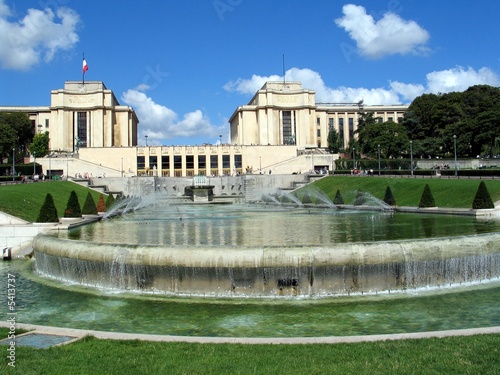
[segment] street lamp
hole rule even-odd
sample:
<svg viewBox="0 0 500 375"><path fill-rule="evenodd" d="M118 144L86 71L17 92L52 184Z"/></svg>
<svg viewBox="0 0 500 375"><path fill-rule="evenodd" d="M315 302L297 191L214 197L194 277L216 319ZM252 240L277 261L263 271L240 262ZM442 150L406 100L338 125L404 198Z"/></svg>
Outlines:
<svg viewBox="0 0 500 375"><path fill-rule="evenodd" d="M12 161L13 165L12 172L12 180L14 183L15 179L15 146L12 150L13 152L13 156Z"/></svg>
<svg viewBox="0 0 500 375"><path fill-rule="evenodd" d="M356 169L356 159L355 152L355 148L353 148L353 169Z"/></svg>
<svg viewBox="0 0 500 375"><path fill-rule="evenodd" d="M220 141L221 146L222 144L222 135L219 135Z"/></svg>
<svg viewBox="0 0 500 375"><path fill-rule="evenodd" d="M378 173L380 177L381 172L381 168L380 155L380 144L378 144Z"/></svg>
<svg viewBox="0 0 500 375"><path fill-rule="evenodd" d="M411 171L411 175L413 176L413 155L412 144L412 140L410 140L410 159L411 157L410 163L411 163L410 167Z"/></svg>
<svg viewBox="0 0 500 375"><path fill-rule="evenodd" d="M455 135L453 135L454 145L454 153L455 169L455 176L458 176L457 165L457 155L456 140L457 136Z"/></svg>
<svg viewBox="0 0 500 375"><path fill-rule="evenodd" d="M148 135L145 135L146 144L146 148L148 146L147 139L148 139Z"/></svg>
<svg viewBox="0 0 500 375"><path fill-rule="evenodd" d="M36 156L36 152L33 152L33 176L34 176L36 172L35 168Z"/></svg>

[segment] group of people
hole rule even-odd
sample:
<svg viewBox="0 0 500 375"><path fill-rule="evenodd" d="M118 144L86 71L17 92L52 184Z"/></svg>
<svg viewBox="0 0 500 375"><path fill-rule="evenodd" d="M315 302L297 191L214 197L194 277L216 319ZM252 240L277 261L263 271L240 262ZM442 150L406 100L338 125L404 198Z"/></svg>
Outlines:
<svg viewBox="0 0 500 375"><path fill-rule="evenodd" d="M358 175L373 176L374 174L374 170L372 169L362 171L357 169L355 169L351 170L351 175Z"/></svg>
<svg viewBox="0 0 500 375"><path fill-rule="evenodd" d="M35 173L32 177L33 182L37 182L41 180L41 181L45 181L45 175L43 173L40 175L37 173ZM26 182L26 177L23 173L21 176L21 180L23 184L24 183Z"/></svg>

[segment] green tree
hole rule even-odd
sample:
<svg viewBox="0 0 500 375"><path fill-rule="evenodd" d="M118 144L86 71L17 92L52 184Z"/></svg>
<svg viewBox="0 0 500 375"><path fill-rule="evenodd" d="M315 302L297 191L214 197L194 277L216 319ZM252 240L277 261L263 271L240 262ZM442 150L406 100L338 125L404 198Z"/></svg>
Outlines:
<svg viewBox="0 0 500 375"><path fill-rule="evenodd" d="M360 189L359 191L358 189L357 194L354 200L353 205L361 205L365 204L367 200L365 195Z"/></svg>
<svg viewBox="0 0 500 375"><path fill-rule="evenodd" d="M48 192L43 203L38 215L37 222L42 223L59 222L59 219L57 211L52 195Z"/></svg>
<svg viewBox="0 0 500 375"><path fill-rule="evenodd" d="M104 200L103 195L104 194L100 194L98 199L97 208L97 212L106 212L107 210L107 206Z"/></svg>
<svg viewBox="0 0 500 375"><path fill-rule="evenodd" d="M78 199L78 197L75 191L73 189L70 194L64 214L64 217L69 218L78 218L82 216L81 208Z"/></svg>
<svg viewBox="0 0 500 375"><path fill-rule="evenodd" d="M82 214L85 215L92 215L97 214L97 210L96 205L92 196L90 192L88 192L87 196L82 209Z"/></svg>
<svg viewBox="0 0 500 375"><path fill-rule="evenodd" d="M390 187L388 186L387 185L383 201L387 204L391 206L396 206L396 200L394 196Z"/></svg>
<svg viewBox="0 0 500 375"><path fill-rule="evenodd" d="M431 192L430 188L428 184L426 184L420 200L419 207L422 208L436 207L434 198Z"/></svg>
<svg viewBox="0 0 500 375"><path fill-rule="evenodd" d="M28 115L20 112L10 113L4 112L6 113L0 113L0 127L2 131L0 134L2 134L3 130L7 130L10 136L13 130L15 134L15 140L8 146L6 151L3 147L0 136L0 147L2 147L2 156L5 156L5 152L12 152L12 148L14 147L24 152L28 147L34 135L34 130Z"/></svg>
<svg viewBox="0 0 500 375"><path fill-rule="evenodd" d="M365 155L374 158L378 157L378 145L380 145L381 155L382 158L396 158L401 156L401 154L409 154L409 141L405 126L402 124L391 121L381 123L368 123L358 131L358 142L361 148L361 152Z"/></svg>
<svg viewBox="0 0 500 375"><path fill-rule="evenodd" d="M33 142L30 144L29 149L31 154L36 153L37 158L38 157L45 157L49 152L49 132L46 132L42 133L37 133L33 138Z"/></svg>
<svg viewBox="0 0 500 375"><path fill-rule="evenodd" d="M105 204L106 208L106 211L110 209L113 205L115 203L115 199L112 193L108 194Z"/></svg>
<svg viewBox="0 0 500 375"><path fill-rule="evenodd" d="M1 160L12 157L12 149L18 150L17 144L17 135L15 130L8 124L0 123L0 152Z"/></svg>
<svg viewBox="0 0 500 375"><path fill-rule="evenodd" d="M337 205L343 205L344 203L343 197L342 196L340 190L337 190L335 197L333 201L334 204Z"/></svg>
<svg viewBox="0 0 500 375"><path fill-rule="evenodd" d="M328 149L331 154L338 153L340 150L340 138L338 133L334 127L332 126L330 129L327 140L328 144Z"/></svg>
<svg viewBox="0 0 500 375"><path fill-rule="evenodd" d="M481 181L479 185L478 189L474 198L472 208L475 209L488 209L495 208L494 204L484 181Z"/></svg>

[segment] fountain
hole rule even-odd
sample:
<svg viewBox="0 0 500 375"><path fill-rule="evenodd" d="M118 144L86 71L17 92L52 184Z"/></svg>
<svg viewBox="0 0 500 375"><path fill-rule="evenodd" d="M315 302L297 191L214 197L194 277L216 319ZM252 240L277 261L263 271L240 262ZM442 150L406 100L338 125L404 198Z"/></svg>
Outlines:
<svg viewBox="0 0 500 375"><path fill-rule="evenodd" d="M194 184L185 188L185 195L190 197L191 201L197 203L204 203L213 202L214 198L214 194L213 191L214 185L209 185L205 176L194 176Z"/></svg>
<svg viewBox="0 0 500 375"><path fill-rule="evenodd" d="M150 206L119 218L104 221L68 233L66 239L41 234L33 242L37 272L47 277L93 287L142 293L184 296L277 298L297 296L310 298L357 294L369 295L447 285L456 285L500 277L500 243L499 224L481 223L469 217L435 217L397 213L319 209L296 207L234 205L224 207L191 205L179 207Z"/></svg>

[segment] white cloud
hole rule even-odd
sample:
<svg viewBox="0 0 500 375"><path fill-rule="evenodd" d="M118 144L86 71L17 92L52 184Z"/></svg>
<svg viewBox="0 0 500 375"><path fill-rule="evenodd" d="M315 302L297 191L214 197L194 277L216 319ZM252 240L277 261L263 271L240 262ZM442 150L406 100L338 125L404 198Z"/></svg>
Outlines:
<svg viewBox="0 0 500 375"><path fill-rule="evenodd" d="M167 107L154 102L154 100L143 93L136 90L128 90L122 96L123 101L134 108L140 121L139 127L140 139L148 135L148 144L161 144L163 140L173 139L177 137L186 137L203 136L217 138L221 131L227 132L227 126L214 126L201 110L197 110L185 114L181 120L178 119L178 115L172 110Z"/></svg>
<svg viewBox="0 0 500 375"><path fill-rule="evenodd" d="M426 91L433 93L443 93L455 91L464 91L469 87L474 85L483 84L494 86L500 86L500 79L498 75L490 69L485 67L481 68L477 71L470 67L466 69L460 66L451 69L433 72L426 74L428 90Z"/></svg>
<svg viewBox="0 0 500 375"><path fill-rule="evenodd" d="M355 88L342 86L334 88L326 86L320 74L310 69L292 68L286 72L286 80L302 82L302 88L315 90L317 103L352 103L363 100L366 105L383 105L405 103L409 103L415 98L425 93L443 93L453 91L462 91L475 84L486 84L494 86L500 86L500 77L490 69L483 67L477 71L470 67L466 69L458 67L449 70L437 71L427 74L425 84L415 83L405 83L397 81L388 81L388 87L370 88L359 87ZM268 77L255 75L248 79L240 78L223 86L226 91L252 95L268 81L282 81L283 77L273 75Z"/></svg>
<svg viewBox="0 0 500 375"><path fill-rule="evenodd" d="M376 21L372 16L367 14L364 7L351 4L346 4L342 9L344 16L335 20L336 25L343 28L355 42L361 54L369 58L375 59L380 58L386 55L414 53L422 53L427 51L425 44L429 38L429 33L414 21L408 21L403 19L396 14L388 11L380 20Z"/></svg>
<svg viewBox="0 0 500 375"><path fill-rule="evenodd" d="M392 104L401 102L398 96L395 92L382 88L375 88L371 89L365 88L351 88L345 87L331 88L326 86L320 74L310 69L291 68L285 73L287 81L296 81L301 82L303 88L314 90L316 94L316 102L331 103L336 103L357 102L363 99L365 104ZM240 78L224 85L225 90L231 92L237 92L243 94L253 94L259 89L268 81L282 81L283 77L274 75L268 76L251 75L253 76L249 79Z"/></svg>
<svg viewBox="0 0 500 375"><path fill-rule="evenodd" d="M399 96L403 99L403 102L411 102L415 98L421 95L425 92L425 87L421 84L408 84L396 81L391 81L390 84L391 89Z"/></svg>
<svg viewBox="0 0 500 375"><path fill-rule="evenodd" d="M79 38L76 32L76 28L79 23L79 16L72 9L61 7L56 10L56 15L49 7L43 10L29 9L24 17L16 22L10 22L11 12L3 0L0 0L0 64L3 68L17 70L27 70L39 63L41 59L47 62L52 60L59 50L69 50L78 42Z"/></svg>

